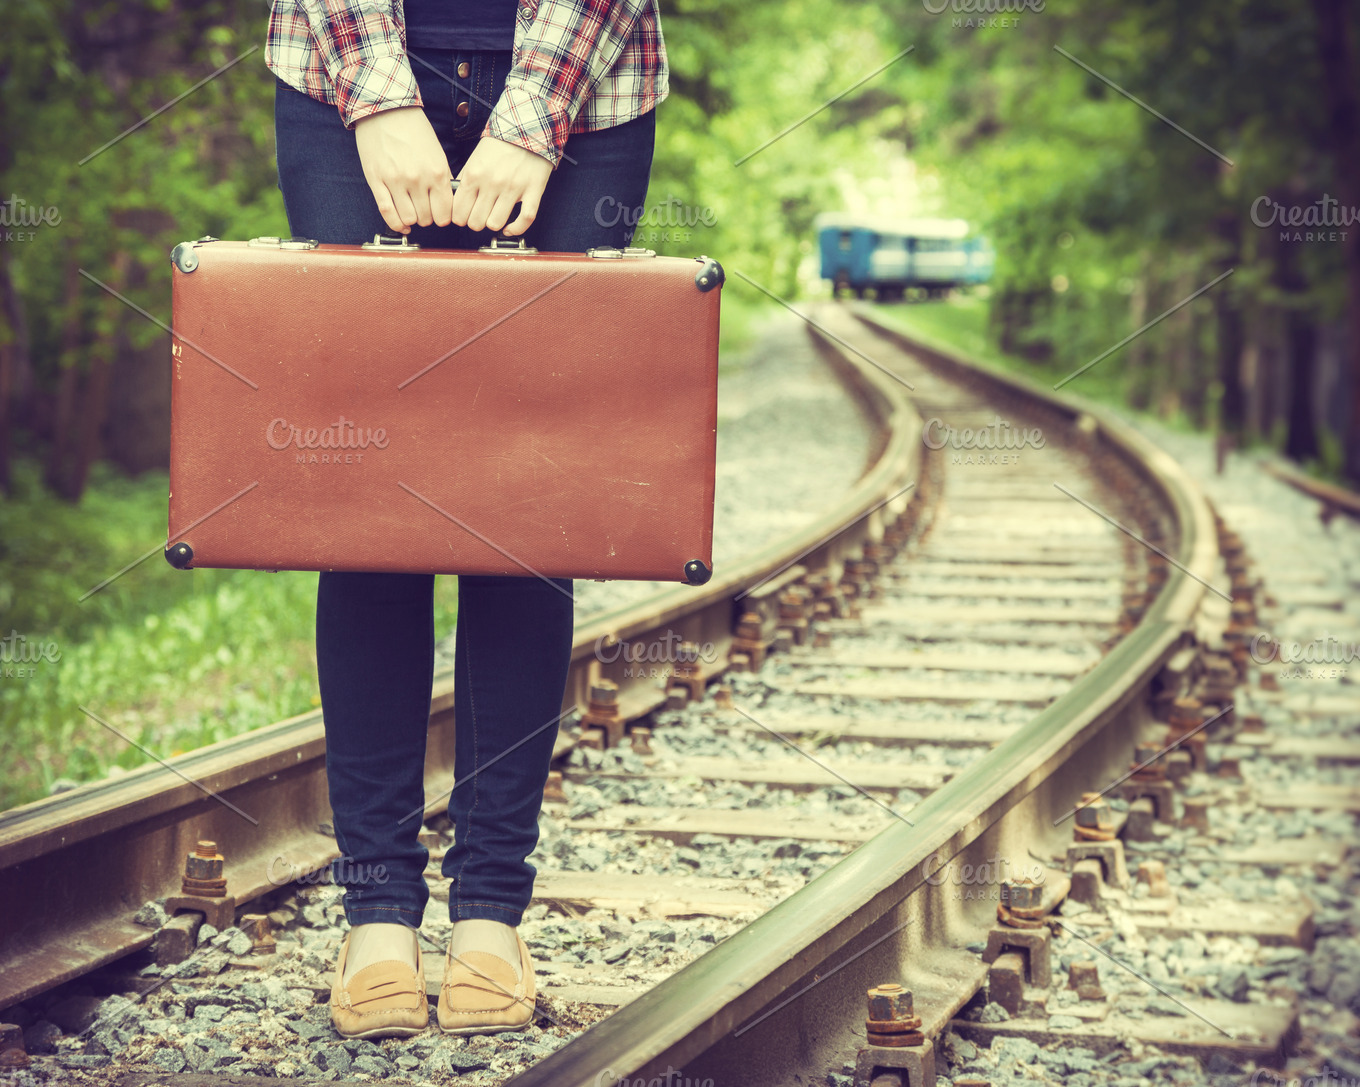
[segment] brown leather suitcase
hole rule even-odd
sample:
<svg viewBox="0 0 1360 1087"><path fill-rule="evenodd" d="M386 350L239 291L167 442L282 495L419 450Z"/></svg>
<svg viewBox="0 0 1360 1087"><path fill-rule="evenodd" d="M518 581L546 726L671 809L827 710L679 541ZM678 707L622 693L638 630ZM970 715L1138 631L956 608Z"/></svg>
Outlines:
<svg viewBox="0 0 1360 1087"><path fill-rule="evenodd" d="M363 246L271 238L240 242L203 238L174 248L172 433L167 561L178 567L383 571L707 582L711 574L716 425L717 347L722 270L716 261L661 256L639 249L544 254L501 239L480 251L425 249L381 237Z"/></svg>

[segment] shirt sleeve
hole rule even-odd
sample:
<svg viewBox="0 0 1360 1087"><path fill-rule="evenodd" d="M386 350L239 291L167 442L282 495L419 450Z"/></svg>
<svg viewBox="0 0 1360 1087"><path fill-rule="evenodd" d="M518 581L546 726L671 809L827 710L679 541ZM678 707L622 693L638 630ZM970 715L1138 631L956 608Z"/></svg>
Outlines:
<svg viewBox="0 0 1360 1087"><path fill-rule="evenodd" d="M416 80L406 53L403 29L392 9L391 0L300 0L336 97L337 109L346 128L352 128L356 122L376 112L404 106L423 105Z"/></svg>
<svg viewBox="0 0 1360 1087"><path fill-rule="evenodd" d="M541 0L524 40L523 46L483 134L518 145L539 154L556 166L562 157L571 125L596 84L608 73L628 42L633 27L654 0Z"/></svg>

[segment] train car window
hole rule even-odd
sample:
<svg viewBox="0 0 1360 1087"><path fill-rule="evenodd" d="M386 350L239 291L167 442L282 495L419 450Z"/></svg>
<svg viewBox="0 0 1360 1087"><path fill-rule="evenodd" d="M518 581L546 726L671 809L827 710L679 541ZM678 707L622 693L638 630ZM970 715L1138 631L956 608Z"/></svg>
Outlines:
<svg viewBox="0 0 1360 1087"><path fill-rule="evenodd" d="M840 250L847 251L852 248L852 237L850 232L846 231L842 231L839 235L838 244Z"/></svg>

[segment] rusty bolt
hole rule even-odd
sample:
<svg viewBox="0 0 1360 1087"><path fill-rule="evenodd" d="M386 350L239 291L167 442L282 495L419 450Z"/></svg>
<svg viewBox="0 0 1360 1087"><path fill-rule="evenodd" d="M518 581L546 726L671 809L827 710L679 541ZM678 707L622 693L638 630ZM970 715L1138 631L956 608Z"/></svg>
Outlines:
<svg viewBox="0 0 1360 1087"><path fill-rule="evenodd" d="M224 877L224 858L217 851L216 843L209 840L201 840L196 843L195 851L186 857L182 887L182 894L213 898L226 896L226 881Z"/></svg>
<svg viewBox="0 0 1360 1087"><path fill-rule="evenodd" d="M882 541L865 541L863 548L865 559L878 565L890 557L889 549Z"/></svg>
<svg viewBox="0 0 1360 1087"><path fill-rule="evenodd" d="M650 743L652 732L651 727L638 725L632 728L629 733L632 752L642 756L654 754Z"/></svg>
<svg viewBox="0 0 1360 1087"><path fill-rule="evenodd" d="M742 615L736 627L735 636L742 639L759 640L762 632L762 622L760 614L756 612L747 612Z"/></svg>
<svg viewBox="0 0 1360 1087"><path fill-rule="evenodd" d="M1114 817L1108 801L1098 793L1085 792L1075 812L1074 837L1080 840L1111 840L1114 836Z"/></svg>
<svg viewBox="0 0 1360 1087"><path fill-rule="evenodd" d="M1165 777L1165 766L1162 761L1163 746L1156 742L1138 742L1135 746L1133 762L1131 766L1134 778L1143 780L1160 779Z"/></svg>
<svg viewBox="0 0 1360 1087"><path fill-rule="evenodd" d="M884 983L868 990L868 1019L876 1021L897 1021L911 1018L913 1014L913 1003L911 991L896 983Z"/></svg>
<svg viewBox="0 0 1360 1087"><path fill-rule="evenodd" d="M1042 885L1027 877L1004 881L1001 890L1001 902L1012 908L1026 910L1038 909L1042 903Z"/></svg>
<svg viewBox="0 0 1360 1087"><path fill-rule="evenodd" d="M257 954L271 954L276 952L276 944L273 936L271 923L267 914L245 914L238 923L238 927L251 938L253 946L253 952Z"/></svg>
<svg viewBox="0 0 1360 1087"><path fill-rule="evenodd" d="M887 983L868 990L868 1016L865 1021L866 1039L870 1045L901 1048L923 1045L924 1036L920 1030L922 1019L913 1014L912 993L899 984Z"/></svg>
<svg viewBox="0 0 1360 1087"><path fill-rule="evenodd" d="M1069 968L1068 988L1075 989L1082 1000L1103 1000L1105 995L1100 985L1097 966L1094 961L1086 960L1084 961L1074 961Z"/></svg>
<svg viewBox="0 0 1360 1087"><path fill-rule="evenodd" d="M724 685L719 685L714 688L713 693L713 699L716 706L722 709L730 709L733 704L731 687Z"/></svg>
<svg viewBox="0 0 1360 1087"><path fill-rule="evenodd" d="M1151 859L1140 862L1137 874L1137 881L1148 884L1150 897L1166 897L1170 895L1170 886L1166 875L1164 863L1159 860Z"/></svg>
<svg viewBox="0 0 1360 1087"><path fill-rule="evenodd" d="M1237 669L1230 657L1219 653L1206 656L1205 666L1204 691L1206 698L1212 701L1219 701L1231 698L1238 681Z"/></svg>
<svg viewBox="0 0 1360 1087"><path fill-rule="evenodd" d="M590 685L589 692L589 701L602 707L616 705L618 700L618 684L608 679L602 679Z"/></svg>
<svg viewBox="0 0 1360 1087"><path fill-rule="evenodd" d="M193 879L210 880L219 878L223 875L224 859L217 851L216 842L201 839L196 845L195 851L186 858L185 875Z"/></svg>
<svg viewBox="0 0 1360 1087"><path fill-rule="evenodd" d="M1208 801L1201 799L1186 799L1183 803L1183 810L1180 823L1182 827L1192 828L1201 833L1209 832Z"/></svg>
<svg viewBox="0 0 1360 1087"><path fill-rule="evenodd" d="M1174 700L1171 707L1169 718L1169 723L1174 732L1181 733L1188 732L1198 727L1204 720L1203 707L1199 699L1191 697L1181 697Z"/></svg>

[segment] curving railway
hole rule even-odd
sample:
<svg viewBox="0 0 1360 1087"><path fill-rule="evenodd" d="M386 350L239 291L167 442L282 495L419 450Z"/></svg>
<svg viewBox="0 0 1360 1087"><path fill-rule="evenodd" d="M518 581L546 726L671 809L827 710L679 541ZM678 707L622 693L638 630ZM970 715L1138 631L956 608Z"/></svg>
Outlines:
<svg viewBox="0 0 1360 1087"><path fill-rule="evenodd" d="M651 918L726 917L729 930L663 977L633 971L628 961L552 955L540 980L540 1026L557 1040L502 1080L520 1087L642 1082L930 1087L938 1071L962 1087L979 1048L1030 1045L1073 1054L1071 1071L1110 1073L1148 1047L1214 1068L1284 1068L1299 1039L1299 1008L1284 987L1257 987L1238 1000L1121 963L1117 946L1176 941L1212 961L1224 938L1311 950L1312 912L1262 893L1258 902L1200 901L1173 873L1186 851L1222 855L1240 776L1223 743L1255 725L1234 710L1235 691L1246 679L1259 583L1241 544L1174 459L1116 420L906 337L863 309L829 304L811 313L814 347L852 392L875 439L861 479L801 530L726 565L703 587L674 586L580 625L544 821L560 837L669 858L670 869L639 874L541 869L536 901L565 917L605 918L618 941ZM338 855L328 827L321 720L314 713L0 815L0 1008L39 1006L57 987L103 974L121 979L135 1004L199 952L202 925L245 933L225 974L261 970L282 870L304 881ZM268 1069L246 1059L156 1062L115 1033L65 1065L77 1082L200 1083L205 1075ZM434 897L453 763L451 674L433 690L426 778ZM829 859L797 886L761 879L761 858L798 853L812 843ZM755 842L756 863L725 877L695 874L705 844ZM461 1082L456 1062L390 1066L393 1082ZM352 1054L306 1073L344 1083L367 1069ZM148 899L179 915L156 927L133 919ZM1260 864L1341 863L1275 852ZM161 968L139 978L123 965L154 959ZM101 1038L98 1016L80 1037Z"/></svg>

